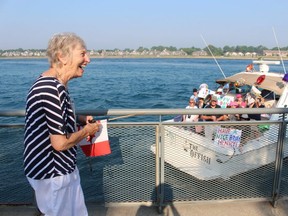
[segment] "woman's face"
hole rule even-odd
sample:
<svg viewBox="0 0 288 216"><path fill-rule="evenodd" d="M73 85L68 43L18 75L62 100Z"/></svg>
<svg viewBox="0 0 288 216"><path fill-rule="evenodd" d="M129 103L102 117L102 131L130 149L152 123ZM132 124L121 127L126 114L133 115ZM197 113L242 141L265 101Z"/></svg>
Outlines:
<svg viewBox="0 0 288 216"><path fill-rule="evenodd" d="M71 52L71 54L67 62L67 64L66 71L69 78L70 79L80 77L83 75L85 67L90 63L90 59L85 48L83 48L79 43Z"/></svg>
<svg viewBox="0 0 288 216"><path fill-rule="evenodd" d="M195 101L194 100L190 100L189 102L189 106L194 107L195 105Z"/></svg>

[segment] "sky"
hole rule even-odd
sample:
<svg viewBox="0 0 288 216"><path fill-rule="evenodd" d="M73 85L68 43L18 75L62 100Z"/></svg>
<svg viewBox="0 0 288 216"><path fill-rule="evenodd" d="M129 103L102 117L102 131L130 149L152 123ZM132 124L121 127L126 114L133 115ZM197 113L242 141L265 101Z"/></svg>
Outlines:
<svg viewBox="0 0 288 216"><path fill-rule="evenodd" d="M288 20L287 16L288 0L282 0L0 0L0 49L46 49L48 41L53 34L61 32L74 32L85 40L88 49L138 49L139 47L150 48L154 46L172 46L178 48L188 48L192 47L203 48L208 44L218 47L243 45L250 46L257 46L262 45L268 48L288 46Z"/></svg>

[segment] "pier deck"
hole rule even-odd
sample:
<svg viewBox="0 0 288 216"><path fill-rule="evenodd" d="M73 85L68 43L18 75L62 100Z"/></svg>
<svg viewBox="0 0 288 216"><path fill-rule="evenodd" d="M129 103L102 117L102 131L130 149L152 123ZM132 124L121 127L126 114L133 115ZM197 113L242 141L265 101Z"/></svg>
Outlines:
<svg viewBox="0 0 288 216"><path fill-rule="evenodd" d="M232 215L237 216L287 216L288 208L288 200L279 200L275 209L270 202L266 201L254 201L226 202L224 203L222 202L210 204L205 203L189 204L178 204L170 205L164 208L162 214L159 214L156 207L141 205L114 206L110 207L99 206L95 206L92 204L87 204L89 215L106 216L115 216L113 215L122 216L156 216L160 215L179 216L195 216L199 215L204 216L228 216ZM25 216L38 215L35 206L10 206L0 205L0 216Z"/></svg>

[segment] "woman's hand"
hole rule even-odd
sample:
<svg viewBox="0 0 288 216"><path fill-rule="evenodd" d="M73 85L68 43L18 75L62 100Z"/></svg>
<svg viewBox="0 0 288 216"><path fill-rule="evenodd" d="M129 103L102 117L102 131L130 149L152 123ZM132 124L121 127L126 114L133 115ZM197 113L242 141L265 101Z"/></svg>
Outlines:
<svg viewBox="0 0 288 216"><path fill-rule="evenodd" d="M93 122L93 116L85 116L85 123L87 124L91 122L92 120Z"/></svg>
<svg viewBox="0 0 288 216"><path fill-rule="evenodd" d="M94 134L100 130L101 124L97 122L91 122L90 124L89 120L86 125L85 125L83 129L87 131L85 132L87 132L89 136L94 136ZM90 121L92 121L91 119Z"/></svg>
<svg viewBox="0 0 288 216"><path fill-rule="evenodd" d="M93 120L93 116L78 115L77 116L77 122L81 124L82 125L86 125L84 124L90 123L88 122Z"/></svg>

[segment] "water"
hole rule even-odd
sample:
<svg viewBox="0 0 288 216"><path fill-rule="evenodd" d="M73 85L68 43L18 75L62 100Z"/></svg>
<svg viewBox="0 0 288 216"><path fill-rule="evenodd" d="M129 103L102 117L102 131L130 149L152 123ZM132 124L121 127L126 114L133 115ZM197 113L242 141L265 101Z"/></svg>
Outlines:
<svg viewBox="0 0 288 216"><path fill-rule="evenodd" d="M185 107L194 87L198 88L201 83L207 83L211 89L216 88L215 79L223 78L223 76L213 59L91 59L91 63L86 67L84 75L82 78L71 80L69 84L69 90L76 103L76 109L92 109L147 108L181 108ZM47 59L0 59L0 110L13 109L24 109L25 105L25 97L31 85L40 74L48 68L48 63ZM249 60L224 60L220 59L218 62L227 77L235 72L245 70L246 65L252 62ZM269 70L283 71L282 65L271 65Z"/></svg>
<svg viewBox="0 0 288 216"><path fill-rule="evenodd" d="M69 84L69 92L74 99L76 104L76 110L115 109L174 108L185 108L192 93L192 88L198 88L200 84L207 83L210 89L215 89L217 86L214 81L224 77L213 59L162 59L91 59L91 63L86 67L84 75L82 78L71 80ZM4 197L0 196L0 202L31 200L31 188L27 183L23 173L22 158L23 129L0 128L0 143L1 147L0 156L0 190ZM47 59L0 59L0 110L7 110L24 109L26 95L30 87L37 77L49 67ZM246 66L252 61L248 60L227 60L221 59L217 61L227 77L239 71L244 71ZM0 117L0 123L24 123L24 118L8 118ZM89 184L88 181L98 182L97 176L103 177L103 174L97 172L88 178L84 173L83 184ZM270 65L270 71L283 71L282 65ZM26 193L21 192L20 197L19 187L23 191L30 191ZM83 163L78 166L87 166L88 165ZM89 194L85 196L89 201ZM100 188L101 184L94 187ZM13 179L19 179L16 181L10 181ZM129 147L129 143L127 143L127 150ZM19 191L19 197L16 196ZM17 153L13 154L15 150Z"/></svg>

